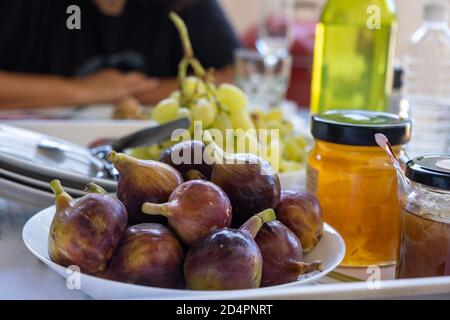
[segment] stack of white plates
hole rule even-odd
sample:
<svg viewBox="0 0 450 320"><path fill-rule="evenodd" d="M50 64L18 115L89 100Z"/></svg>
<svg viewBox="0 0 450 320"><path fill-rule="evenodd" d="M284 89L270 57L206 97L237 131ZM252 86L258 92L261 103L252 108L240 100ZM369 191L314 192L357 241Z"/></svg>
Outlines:
<svg viewBox="0 0 450 320"><path fill-rule="evenodd" d="M54 179L60 179L66 191L74 197L79 197L85 194L84 189L86 184L92 181L98 184L107 190L113 192L116 188L116 182L108 178L104 171L101 161L92 155L89 149L81 147L65 141L30 131L0 124L0 199L38 208L46 208L54 202L54 198L48 183Z"/></svg>

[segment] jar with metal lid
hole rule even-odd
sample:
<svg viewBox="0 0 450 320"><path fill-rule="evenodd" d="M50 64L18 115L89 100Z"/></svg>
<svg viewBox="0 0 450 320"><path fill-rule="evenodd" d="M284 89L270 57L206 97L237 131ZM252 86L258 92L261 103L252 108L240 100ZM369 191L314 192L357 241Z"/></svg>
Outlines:
<svg viewBox="0 0 450 320"><path fill-rule="evenodd" d="M356 267L395 264L398 249L400 232L400 215L401 209L397 199L397 181L396 174L382 150L377 145L374 137L375 133L382 133L388 137L397 156L403 157L405 144L410 140L411 122L396 115L386 113L363 111L330 111L312 118L312 134L315 139L315 146L308 156L307 171L307 191L317 195L322 207L325 221L337 229L346 241L347 252L342 265Z"/></svg>
<svg viewBox="0 0 450 320"><path fill-rule="evenodd" d="M425 277L450 275L450 155L445 156L427 156L419 157L407 163L406 168L406 179L400 179L399 189L403 206L402 221L402 235L397 267L397 278L404 278Z"/></svg>

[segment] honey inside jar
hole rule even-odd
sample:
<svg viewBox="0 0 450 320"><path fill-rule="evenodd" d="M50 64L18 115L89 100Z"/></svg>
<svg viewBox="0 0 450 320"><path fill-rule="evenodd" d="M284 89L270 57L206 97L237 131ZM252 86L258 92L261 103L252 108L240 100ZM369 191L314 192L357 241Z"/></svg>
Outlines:
<svg viewBox="0 0 450 320"><path fill-rule="evenodd" d="M363 147L345 146L317 141L315 150L309 155L308 168L308 190L316 194L320 201L326 222L335 228L344 238L346 245L346 254L342 266L352 266L388 265L395 263L398 248L400 231L400 214L401 210L397 197L397 180L395 172L382 150L376 147ZM395 151L401 152L398 146Z"/></svg>
<svg viewBox="0 0 450 320"><path fill-rule="evenodd" d="M450 155L427 155L410 160L406 165L403 182L400 186L400 192L403 206L402 223L402 233L396 273L397 278L407 278L449 276L450 272Z"/></svg>
<svg viewBox="0 0 450 320"><path fill-rule="evenodd" d="M431 215L420 216L406 210L403 212L403 230L400 251L399 264L397 267L397 278L429 277L450 275L450 221L440 221Z"/></svg>
<svg viewBox="0 0 450 320"><path fill-rule="evenodd" d="M307 171L307 191L318 196L323 212L325 221L337 230L343 237L346 244L346 254L341 266L358 267L377 265L395 265L399 246L401 209L397 195L398 186L396 173L384 151L376 145L374 134L379 133L386 134L393 145L393 151L401 158L404 154L404 146L409 139L411 127L410 122L392 114L363 111L331 111L320 115L313 116L312 125L312 133L315 139L315 146L308 156Z"/></svg>

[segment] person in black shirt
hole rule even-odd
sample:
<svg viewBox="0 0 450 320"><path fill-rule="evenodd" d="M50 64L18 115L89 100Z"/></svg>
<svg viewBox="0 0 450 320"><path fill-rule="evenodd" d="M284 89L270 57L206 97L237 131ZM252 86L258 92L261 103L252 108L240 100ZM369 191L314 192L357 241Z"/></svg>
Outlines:
<svg viewBox="0 0 450 320"><path fill-rule="evenodd" d="M206 68L215 68L218 80L230 80L232 72L233 52L240 44L216 0L23 0L0 0L0 109L102 103L111 103L129 95L134 96L143 103L155 103L175 89L178 64L183 54L178 33L167 15L171 10L176 10L187 24L196 55ZM67 8L75 3L80 9L80 29L68 28L67 21L71 15Z"/></svg>

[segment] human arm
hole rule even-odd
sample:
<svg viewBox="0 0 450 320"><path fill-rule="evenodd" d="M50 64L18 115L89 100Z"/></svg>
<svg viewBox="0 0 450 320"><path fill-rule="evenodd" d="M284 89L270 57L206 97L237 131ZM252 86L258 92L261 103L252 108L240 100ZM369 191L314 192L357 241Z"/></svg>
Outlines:
<svg viewBox="0 0 450 320"><path fill-rule="evenodd" d="M82 105L96 103L113 103L122 98L129 95L137 95L154 90L158 85L158 81L144 76L138 73L124 73L114 70L104 70L82 78L68 78L50 75L33 75L21 73L13 73L0 71L0 109L36 108L41 107Z"/></svg>

